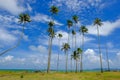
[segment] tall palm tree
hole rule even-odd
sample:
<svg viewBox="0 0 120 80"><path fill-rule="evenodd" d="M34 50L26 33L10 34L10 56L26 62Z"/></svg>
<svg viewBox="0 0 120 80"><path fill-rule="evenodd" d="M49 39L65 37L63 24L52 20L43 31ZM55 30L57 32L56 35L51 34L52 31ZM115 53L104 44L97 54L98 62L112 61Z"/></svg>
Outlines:
<svg viewBox="0 0 120 80"><path fill-rule="evenodd" d="M72 18L75 23L75 30L74 28L75 32L77 31L77 25L76 24L77 24L79 20L77 19L79 19L77 15L73 15ZM76 43L76 33L75 35L75 50L77 48Z"/></svg>
<svg viewBox="0 0 120 80"><path fill-rule="evenodd" d="M103 25L102 24L101 19L97 18L94 20L94 27L96 24L97 29L98 41L99 54L100 58L100 63L101 69L101 73L103 73L102 60L102 56L100 44L100 38L99 27Z"/></svg>
<svg viewBox="0 0 120 80"><path fill-rule="evenodd" d="M76 62L76 74L77 72L77 68L78 64L77 66L78 62L77 64L79 57L79 53L78 55L77 51L74 51L72 55L71 54L71 58L73 58Z"/></svg>
<svg viewBox="0 0 120 80"><path fill-rule="evenodd" d="M48 29L49 41L49 49L48 60L47 73L51 72L50 71L50 63L51 59L52 47L52 43L54 36L55 38L55 33L53 28L54 24L54 22L50 21L48 24L49 28Z"/></svg>
<svg viewBox="0 0 120 80"><path fill-rule="evenodd" d="M23 13L19 15L19 22L24 25L22 27L22 32L18 41L16 44L17 45L15 45L10 48L5 50L0 53L0 56L10 51L19 46L20 43L23 37L25 25L26 23L31 22L31 20L29 14L25 13Z"/></svg>
<svg viewBox="0 0 120 80"><path fill-rule="evenodd" d="M68 32L68 44L70 44L69 37L70 39L70 29L73 25L73 22L71 20L67 20ZM71 59L71 69L72 67L72 57Z"/></svg>
<svg viewBox="0 0 120 80"><path fill-rule="evenodd" d="M52 15L50 16L52 17L51 20L48 25L49 25L48 31L49 35L49 51L48 60L47 73L51 72L50 71L50 62L51 58L52 46L52 41L55 36L55 32L53 27L54 25L54 20L52 19L54 14L56 14L60 11L59 10L56 6L51 6L50 11Z"/></svg>
<svg viewBox="0 0 120 80"><path fill-rule="evenodd" d="M59 41L59 49L60 47L60 43L61 39L63 36L63 35L59 33L58 35ZM60 50L58 51L58 55L57 66L57 70L58 72L59 64L59 58Z"/></svg>
<svg viewBox="0 0 120 80"><path fill-rule="evenodd" d="M72 53L74 52L73 41L74 38L73 38L76 34L76 33L73 29L72 32ZM72 70L72 57L71 59L71 72ZM75 41L75 40L74 39L74 41ZM72 55L73 54L71 54L71 55Z"/></svg>
<svg viewBox="0 0 120 80"><path fill-rule="evenodd" d="M70 45L68 43L64 43L66 44L63 44L62 49L65 53L66 57L66 74L68 71L68 67L67 69L68 65L68 55L67 51L70 49Z"/></svg>
<svg viewBox="0 0 120 80"><path fill-rule="evenodd" d="M79 31L82 33L82 47L84 51L84 37L85 33L89 32L88 31L88 30L85 26L81 26ZM81 54L81 59L80 72L84 71L83 70L82 61L83 54Z"/></svg>

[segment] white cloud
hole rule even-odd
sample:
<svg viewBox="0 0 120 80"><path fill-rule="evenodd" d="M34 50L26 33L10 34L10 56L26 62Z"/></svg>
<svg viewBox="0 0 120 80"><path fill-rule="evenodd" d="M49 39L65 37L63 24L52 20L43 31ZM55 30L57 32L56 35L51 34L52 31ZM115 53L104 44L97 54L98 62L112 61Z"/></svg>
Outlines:
<svg viewBox="0 0 120 80"><path fill-rule="evenodd" d="M98 63L99 61L99 57L95 52L93 49L87 49L84 53L86 57L84 58L86 58L92 63Z"/></svg>
<svg viewBox="0 0 120 80"><path fill-rule="evenodd" d="M20 1L16 0L0 0L0 8L9 12L15 15L16 15L23 12L25 10L24 7L23 8L20 4Z"/></svg>
<svg viewBox="0 0 120 80"><path fill-rule="evenodd" d="M30 6L31 5L27 3L27 7L28 11L32 12L30 11L32 11L32 7Z"/></svg>
<svg viewBox="0 0 120 80"><path fill-rule="evenodd" d="M5 44L8 45L9 43L9 46L12 42L16 42L17 39L18 38L13 35L9 33L10 32L6 30L1 28L0 31L1 36L0 37L0 42L1 44Z"/></svg>
<svg viewBox="0 0 120 80"><path fill-rule="evenodd" d="M107 44L108 49L109 48L113 48L114 47L113 43L109 42Z"/></svg>
<svg viewBox="0 0 120 80"><path fill-rule="evenodd" d="M1 57L0 60L0 66L1 64L0 68L8 68L6 67L11 66L11 68L24 68L22 69L26 68L35 69L35 68L40 69L46 69L47 67L48 54L42 53L44 54L42 54L38 52L34 52L30 51L31 52L26 52L30 54L27 54L27 55L23 57L24 56L15 57L8 55L10 56ZM88 49L84 52L83 59L83 68L85 69L89 69L100 68L99 55L92 49ZM64 70L65 68L65 62L66 58L64 53L63 55L63 51L60 51L60 63L59 68ZM51 62L51 69L56 69L57 61L57 55L58 57L57 53L52 52L54 53L52 53ZM68 64L68 69L70 69L70 55L69 53ZM106 62L104 58L103 61L103 68L104 68L108 67L106 66ZM110 66L112 63L112 68L113 66L112 62L113 63L115 64L113 60L109 59L110 63ZM74 68L76 67L73 64ZM25 51L24 54L26 54ZM116 59L115 57L114 59ZM20 58L21 57L23 58ZM15 66L12 66L13 65Z"/></svg>
<svg viewBox="0 0 120 80"><path fill-rule="evenodd" d="M6 15L0 15L0 22L1 24L5 23L3 24L14 23L18 23L18 19L14 16Z"/></svg>
<svg viewBox="0 0 120 80"><path fill-rule="evenodd" d="M9 47L16 44L16 41L17 43L21 35L21 32L17 30L14 30L10 31L6 29L0 28L0 35L1 33L0 40L0 46L1 48L5 48L9 46ZM29 40L27 35L23 34L23 40L28 41Z"/></svg>
<svg viewBox="0 0 120 80"><path fill-rule="evenodd" d="M63 37L62 37L60 42L61 46L63 43L67 43L68 41L68 34L67 32L61 30L56 32L56 36L53 40L53 45L55 46L59 46L57 34L59 34L59 33L63 35ZM77 47L80 47L82 44L81 45L82 37L78 32L77 34L76 37L77 35L76 41ZM39 40L40 44L47 45L48 45L48 38L43 39L43 38L40 37ZM94 38L88 37L85 36L84 39L84 43L86 43L90 41L94 40ZM75 43L75 39L72 35L71 33L69 36L70 36L69 40L70 38L70 47L72 44L72 40L73 38L73 43ZM73 44L73 46L74 46L74 45Z"/></svg>
<svg viewBox="0 0 120 80"><path fill-rule="evenodd" d="M12 34L14 34L17 38L21 38L17 36L19 35L19 36L23 35L22 36L25 41L28 41L29 40L27 34L26 36L23 32L22 34L22 31L17 30L13 30L12 32L11 30Z"/></svg>
<svg viewBox="0 0 120 80"><path fill-rule="evenodd" d="M0 47L4 48L12 45L15 44L20 37L21 33L22 26L20 26L16 23L18 23L18 19L14 16L6 15L0 15L0 26L1 24L0 31L0 35L1 33L0 40ZM24 34L23 35L23 39L26 41L28 41L28 36Z"/></svg>
<svg viewBox="0 0 120 80"><path fill-rule="evenodd" d="M11 56L9 55L5 57L4 60L7 61L11 61L14 57L15 56Z"/></svg>
<svg viewBox="0 0 120 80"><path fill-rule="evenodd" d="M102 0L66 0L68 1L64 0L53 0L51 5L56 5L61 8L62 7L65 12L66 11L68 11L70 14L70 10L71 11L75 13L78 13L82 11L86 10L87 7L88 9L92 7L96 7L95 8L97 7L97 9L101 7L101 5L102 7L105 2ZM107 5L107 4L106 3L106 5ZM104 7L105 7L105 6L104 5ZM65 8L63 8L63 7L64 7Z"/></svg>
<svg viewBox="0 0 120 80"><path fill-rule="evenodd" d="M107 21L103 22L103 24L100 28L99 26L100 35L105 36L110 35L115 29L120 27L120 19L119 19L114 22ZM93 35L97 35L97 30L96 26L90 25L88 25L88 33Z"/></svg>
<svg viewBox="0 0 120 80"><path fill-rule="evenodd" d="M120 52L118 52L117 55L120 59Z"/></svg>
<svg viewBox="0 0 120 80"><path fill-rule="evenodd" d="M36 51L42 53L48 53L47 50L48 52L47 48L41 45L37 46L32 45L28 47L33 51Z"/></svg>
<svg viewBox="0 0 120 80"><path fill-rule="evenodd" d="M32 20L43 23L47 23L51 20L50 16L42 14L37 14L31 18L33 19ZM62 26L64 24L57 22L59 21L54 20L54 23L58 26Z"/></svg>

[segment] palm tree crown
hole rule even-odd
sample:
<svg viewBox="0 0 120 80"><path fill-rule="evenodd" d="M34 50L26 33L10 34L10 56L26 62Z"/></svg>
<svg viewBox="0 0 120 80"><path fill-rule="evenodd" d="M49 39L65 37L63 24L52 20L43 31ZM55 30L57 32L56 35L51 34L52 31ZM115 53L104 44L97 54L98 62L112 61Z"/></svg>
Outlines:
<svg viewBox="0 0 120 80"><path fill-rule="evenodd" d="M84 36L84 33L88 33L88 29L84 26L81 26L79 31L83 33Z"/></svg>
<svg viewBox="0 0 120 80"><path fill-rule="evenodd" d="M81 48L77 48L77 54L82 54L82 52L83 52Z"/></svg>
<svg viewBox="0 0 120 80"><path fill-rule="evenodd" d="M58 36L60 39L63 35L59 33Z"/></svg>
<svg viewBox="0 0 120 80"><path fill-rule="evenodd" d="M52 21L51 21L48 23L49 27L53 27L55 23Z"/></svg>
<svg viewBox="0 0 120 80"><path fill-rule="evenodd" d="M78 55L77 51L74 51L72 55L71 54L71 58L75 59L73 60L78 60L79 58L79 53Z"/></svg>
<svg viewBox="0 0 120 80"><path fill-rule="evenodd" d="M75 35L76 33L73 29L72 31L72 35Z"/></svg>
<svg viewBox="0 0 120 80"><path fill-rule="evenodd" d="M64 43L62 47L62 50L67 51L70 49L70 45L68 43Z"/></svg>
<svg viewBox="0 0 120 80"><path fill-rule="evenodd" d="M75 15L71 18L73 19L75 23L78 23L78 17L79 16Z"/></svg>
<svg viewBox="0 0 120 80"><path fill-rule="evenodd" d="M73 26L73 22L71 20L67 20L68 29L69 28L72 26Z"/></svg>
<svg viewBox="0 0 120 80"><path fill-rule="evenodd" d="M19 17L19 22L22 23L31 22L30 17L28 14L22 13L24 14L20 14Z"/></svg>
<svg viewBox="0 0 120 80"><path fill-rule="evenodd" d="M50 11L52 14L56 14L60 11L59 10L56 6L52 6L50 9Z"/></svg>
<svg viewBox="0 0 120 80"><path fill-rule="evenodd" d="M102 24L101 19L97 18L94 20L94 25L97 25L101 26Z"/></svg>
<svg viewBox="0 0 120 80"><path fill-rule="evenodd" d="M55 36L55 33L53 28L51 27L49 27L48 30L48 35L52 38L56 37Z"/></svg>

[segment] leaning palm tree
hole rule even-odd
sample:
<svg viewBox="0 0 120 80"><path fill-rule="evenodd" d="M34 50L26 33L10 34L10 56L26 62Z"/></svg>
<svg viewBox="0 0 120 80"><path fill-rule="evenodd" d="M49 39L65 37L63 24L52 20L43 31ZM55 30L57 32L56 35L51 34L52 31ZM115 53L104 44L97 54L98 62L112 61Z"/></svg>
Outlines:
<svg viewBox="0 0 120 80"><path fill-rule="evenodd" d="M70 45L68 43L64 43L66 44L63 44L62 49L65 53L66 57L66 74L68 70L67 66L68 68L68 55L67 51L70 49Z"/></svg>
<svg viewBox="0 0 120 80"><path fill-rule="evenodd" d="M77 27L76 24L77 24L79 20L78 21L78 17L79 16L75 15L73 16L72 17L72 18L75 23L75 27L74 31L76 32L77 31ZM75 36L75 50L77 48L76 43L76 33Z"/></svg>
<svg viewBox="0 0 120 80"><path fill-rule="evenodd" d="M60 43L62 36L63 38L62 34L59 33L58 36L59 40L58 38L59 42L58 41L59 44L59 49L60 47ZM59 55L60 51L59 53L60 49L58 52L58 56L57 65L57 70L58 72L59 64Z"/></svg>
<svg viewBox="0 0 120 80"><path fill-rule="evenodd" d="M55 38L55 33L53 28L54 24L55 23L51 21L47 24L49 25L48 31L49 39L49 48L48 61L47 71L49 74L50 70L50 63L51 59L52 47L52 43L54 36Z"/></svg>
<svg viewBox="0 0 120 80"><path fill-rule="evenodd" d="M20 43L23 37L25 25L26 23L31 22L30 16L28 15L29 14L23 13L19 15L19 22L24 25L22 27L22 32L18 41L19 42L15 43L17 44L8 49L1 52L0 55L0 56L10 51L19 46Z"/></svg>
<svg viewBox="0 0 120 80"><path fill-rule="evenodd" d="M79 31L82 33L82 47L84 51L84 37L85 33L89 32L88 31L88 30L85 26L81 26ZM81 53L81 59L80 72L84 71L83 70L83 69L82 66L83 68L82 63L82 59L83 55Z"/></svg>
<svg viewBox="0 0 120 80"><path fill-rule="evenodd" d="M103 73L102 62L102 56L100 44L100 35L99 30L99 26L103 26L102 25L101 19L97 18L94 20L94 27L96 24L97 29L98 41L99 54L100 58L100 63L101 69L101 73Z"/></svg>
<svg viewBox="0 0 120 80"><path fill-rule="evenodd" d="M72 55L71 54L71 58L73 58L76 62L76 72L77 74L77 70L78 62L77 64L79 57L79 53L78 55L77 51L74 51Z"/></svg>

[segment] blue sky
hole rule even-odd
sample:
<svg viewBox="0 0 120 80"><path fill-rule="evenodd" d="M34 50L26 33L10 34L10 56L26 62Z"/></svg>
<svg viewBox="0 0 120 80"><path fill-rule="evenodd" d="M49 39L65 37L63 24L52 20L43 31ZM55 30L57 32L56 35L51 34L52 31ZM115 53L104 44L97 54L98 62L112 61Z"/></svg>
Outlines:
<svg viewBox="0 0 120 80"><path fill-rule="evenodd" d="M105 45L107 45L108 46L109 56L110 67L116 69L120 68L120 63L117 62L120 61L120 45L119 39L120 39L119 35L120 25L120 1L116 0L110 1L112 0L66 0L14 0L0 0L0 35L1 33L0 40L0 52L16 44L20 36L22 26L18 21L18 15L21 13L26 13L30 14L32 22L27 24L26 25L24 36L22 41L21 42L20 46L19 46L15 49L1 56L0 57L0 69L25 69L23 68L30 69L46 69L47 65L48 45L48 39L47 30L48 26L47 24L50 20L50 15L51 17L49 10L50 6L53 5L58 6L60 12L55 16L54 15L55 25L56 23L55 28L56 34L58 33L62 33L63 37L61 41L61 45L67 41L67 35L68 37L67 29L66 20L71 19L72 15L76 14L77 15L79 16L79 22L77 25L78 30L81 25L85 25L88 29L89 30L87 34L85 36L85 46L83 62L84 62L84 69L88 69L99 68L99 58L97 42L97 31L95 26L93 26L93 22L96 17L98 17L102 19L103 25L100 29L100 35L101 45L103 60L103 67L105 68L107 67L106 62L106 52ZM57 38L56 37L53 41L53 50L51 62L51 69L56 69L57 59L57 55L59 47ZM65 61L65 57L64 52L61 51L60 58L60 69L64 69ZM77 33L77 47L81 47L81 37L78 31ZM70 39L72 39L72 36L70 36ZM69 60L69 64L70 66L70 62ZM70 51L69 54L70 56Z"/></svg>

